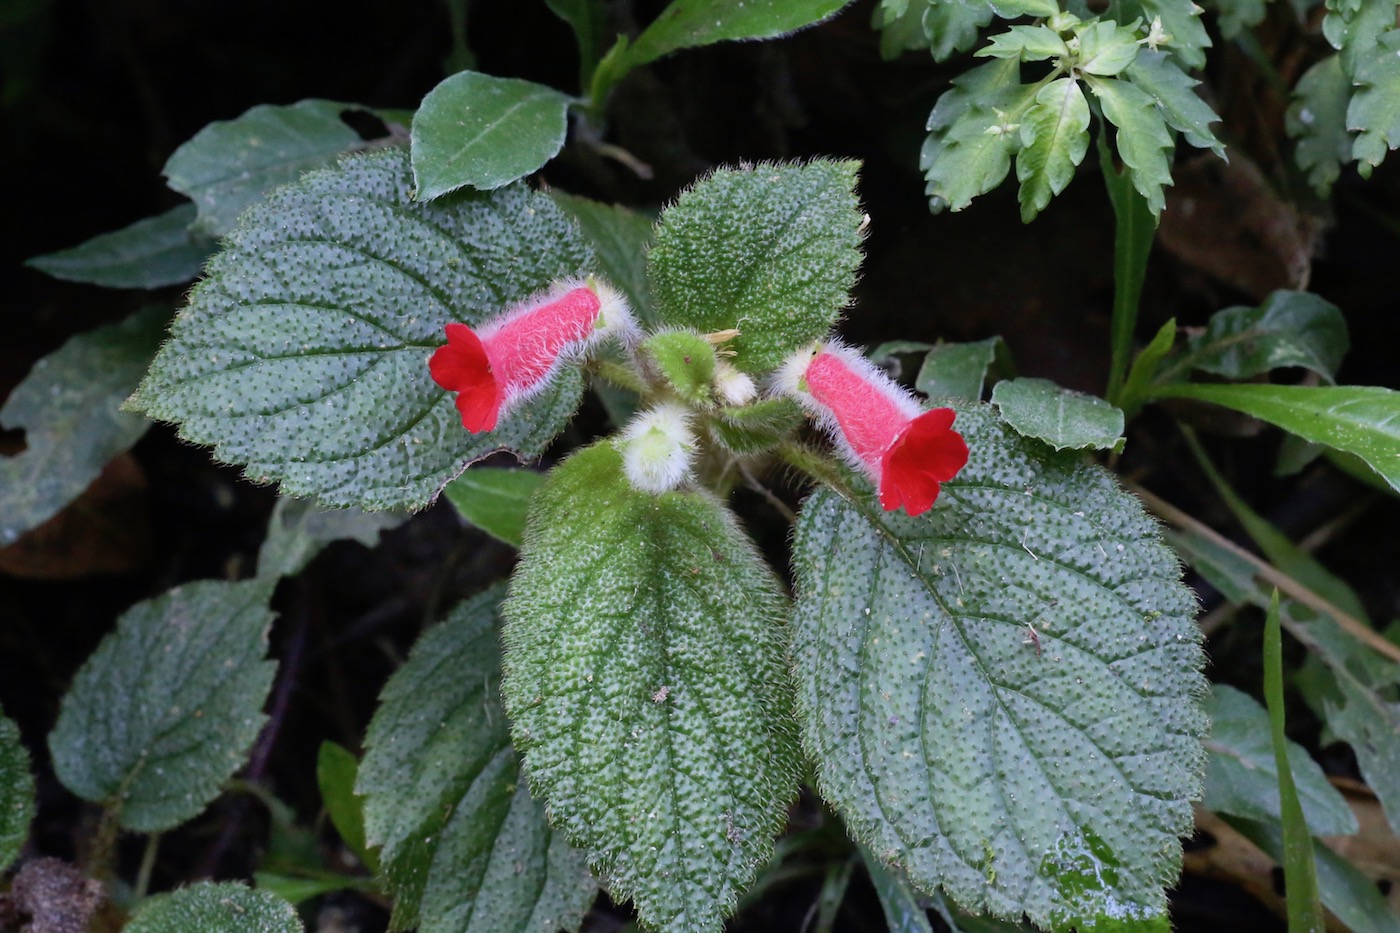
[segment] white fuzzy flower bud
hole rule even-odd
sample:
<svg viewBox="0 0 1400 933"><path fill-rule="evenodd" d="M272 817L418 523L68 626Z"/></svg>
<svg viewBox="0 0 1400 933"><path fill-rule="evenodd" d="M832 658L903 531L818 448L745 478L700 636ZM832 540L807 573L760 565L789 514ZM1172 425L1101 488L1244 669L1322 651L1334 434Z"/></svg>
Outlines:
<svg viewBox="0 0 1400 933"><path fill-rule="evenodd" d="M674 403L663 403L636 416L621 433L616 443L623 457L624 469L630 483L637 489L657 493L673 490L690 478L697 441L690 424L690 413L684 406Z"/></svg>
<svg viewBox="0 0 1400 933"><path fill-rule="evenodd" d="M747 405L757 397L757 387L751 378L725 361L717 360L713 377L713 384L717 396L725 405L738 406Z"/></svg>

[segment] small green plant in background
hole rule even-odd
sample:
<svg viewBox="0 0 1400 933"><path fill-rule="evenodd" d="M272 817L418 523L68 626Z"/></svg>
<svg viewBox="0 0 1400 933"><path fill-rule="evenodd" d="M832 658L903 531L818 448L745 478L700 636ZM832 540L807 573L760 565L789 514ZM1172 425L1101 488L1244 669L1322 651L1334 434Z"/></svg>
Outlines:
<svg viewBox="0 0 1400 933"><path fill-rule="evenodd" d="M1138 298L1177 135L1223 155L1214 112L1192 89L1210 42L1196 7L1176 0L1084 5L883 0L876 17L884 47L991 58L955 79L931 112L922 159L932 206L960 210L1016 169L1023 218L1032 219L1070 182L1095 133L1118 228L1109 380L1102 399L1008 372L1015 336L931 347L900 342L864 354L836 338L863 257L857 163L823 159L720 169L696 181L656 219L522 182L561 151L573 118L580 142L628 161L605 141L608 95L629 72L682 48L786 33L837 13L843 2L674 2L638 36L607 43L601 3L550 2L579 39L582 96L468 70L447 78L409 115L381 111L387 135L365 143L339 117L353 106L320 100L254 110L206 129L170 157L165 175L192 204L32 264L59 277L148 289L202 277L172 321L161 307L75 339L40 364L0 411L0 422L29 429L29 451L3 463L3 537L13 540L60 509L155 419L282 494L250 580L191 582L131 608L74 679L48 742L56 775L69 791L101 807L89 871L107 875L119 831L147 835L146 860L124 897L131 930L299 930L290 902L349 887L391 904L393 930L578 930L601 887L656 931L711 931L804 852L803 835L781 835L804 783L845 831L827 863L817 922L829 930L856 863L866 866L891 926L928 930L926 908L1051 930L1169 929L1167 902L1196 800L1287 861L1290 917L1315 924L1320 903L1359 929L1395 929L1376 893L1310 837L1356 832L1356 819L1302 748L1284 739L1277 645L1268 646L1267 708L1231 687L1208 690L1194 597L1181 581L1183 559L1237 603L1264 607L1321 665L1307 690L1397 824L1400 655L1365 618L1354 593L1239 501L1193 438L1191 447L1265 557L1253 557L1144 490L1134 491L1175 528L1166 534L1108 468L1134 418L1167 399L1213 402L1277 425L1393 493L1400 487L1400 396L1388 389L1334 384L1349 339L1341 311L1308 292L1278 291L1257 307L1229 307L1181 341L1172 321L1134 353ZM150 868L161 834L195 817L229 786L260 729L275 666L265 655L274 589L334 539L366 542L443 496L470 522L521 550L511 578L448 610L385 685L360 756L325 745L316 772L332 823L367 874L325 867L278 800L267 799L279 845L253 889L210 883L150 896ZM1374 166L1395 141L1391 66L1394 5L1329 4L1324 30L1339 51L1310 70L1297 91L1298 161L1322 189L1350 159ZM731 492L785 472L812 489L791 520L791 591L731 509ZM35 806L30 762L10 721L0 718L0 865L18 859ZM543 474L530 468L568 429L588 390L601 396L615 423ZM1237 34L1256 20L1254 5L1221 5L1220 29ZM922 353L911 394L880 364ZM1264 382L1283 368L1306 370L1320 386ZM978 46L994 17L1018 21ZM506 451L526 467L478 464Z"/></svg>

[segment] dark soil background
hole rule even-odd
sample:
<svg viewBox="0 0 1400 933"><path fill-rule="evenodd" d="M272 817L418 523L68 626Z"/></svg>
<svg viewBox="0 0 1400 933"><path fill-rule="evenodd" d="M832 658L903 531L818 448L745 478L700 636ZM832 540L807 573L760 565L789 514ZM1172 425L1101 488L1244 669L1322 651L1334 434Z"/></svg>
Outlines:
<svg viewBox="0 0 1400 933"><path fill-rule="evenodd" d="M865 0L828 24L781 42L722 45L679 54L629 79L615 96L609 137L655 168L651 181L572 143L542 175L551 186L651 209L715 164L824 155L863 159L861 194L872 220L862 280L845 329L852 341L1006 338L1022 372L1101 394L1106 376L1113 240L1112 216L1092 154L1069 189L1032 226L1021 225L1010 185L955 215L929 215L916 160L928 109L966 62L937 67L921 53L882 62ZM177 306L180 292L125 293L56 281L21 266L23 259L70 246L178 204L159 174L169 152L212 120L232 118L253 105L320 98L410 110L443 75L451 40L445 7L425 0L380 4L254 0L230 5L150 0L11 0L0 4L0 288L9 327L0 343L0 398L63 340L154 302ZM74 859L93 814L53 781L43 743L69 679L126 607L186 579L248 575L275 497L158 427L107 472L85 500L0 555L0 705L20 724L38 770L41 804L29 852ZM1231 148L1230 167L1183 150L1174 193L1150 268L1139 337L1148 338L1168 316L1193 327L1227 304L1250 304L1310 273L1309 286L1344 309L1354 341L1341 381L1399 387L1400 155L1366 181L1346 171L1331 204L1317 203L1294 174L1281 122L1286 99L1241 50L1219 43L1208 74ZM509 572L514 555L437 507L388 535L376 551L338 543L280 592L271 650L282 662L267 729L244 776L291 804L305 827L317 826L330 865L338 865L333 832L321 825L313 762L322 738L357 749L380 687L421 630L454 600ZM1201 420L1214 456L1253 505L1298 538L1325 528L1320 557L1357 587L1377 620L1394 619L1400 606L1397 503L1320 464L1291 479L1272 474L1278 435L1232 418ZM571 34L538 0L472 2L468 42L480 70L575 90L578 64ZM265 810L251 796L232 794L161 843L156 890L201 877L248 877L272 844ZM1151 410L1135 423L1119 471L1229 533L1235 532L1164 412ZM1188 873L1172 903L1180 930L1283 929L1234 879L1214 880ZM1247 617L1211 639L1212 678L1258 691L1258 627ZM1324 50L1320 37L1277 9L1258 37L1287 84ZM799 930L821 883L819 875L784 887L734 920L734 930ZM383 930L383 907L347 894L312 907L310 929ZM869 885L859 877L837 923L840 930L883 930L883 920ZM742 493L738 505L781 567L786 529L761 499ZM1319 724L1301 706L1291 721L1297 739L1315 745ZM628 915L603 903L589 928L616 930ZM640 1L620 18L645 24L662 4ZM1347 755L1323 754L1324 766L1342 776L1355 774ZM578 432L604 428L598 406L587 407ZM0 433L0 453L22 450L21 432ZM820 822L820 806L804 800L793 819ZM125 878L133 877L139 850L123 850ZM1220 600L1201 586L1205 611Z"/></svg>

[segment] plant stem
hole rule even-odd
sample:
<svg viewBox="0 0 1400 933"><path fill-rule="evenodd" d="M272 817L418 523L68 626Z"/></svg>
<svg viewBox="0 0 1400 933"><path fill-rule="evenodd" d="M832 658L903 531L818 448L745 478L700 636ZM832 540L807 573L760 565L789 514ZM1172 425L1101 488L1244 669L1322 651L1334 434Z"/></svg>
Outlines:
<svg viewBox="0 0 1400 933"><path fill-rule="evenodd" d="M137 900L145 899L148 891L161 837L161 833L152 833L148 837L135 884L134 893Z"/></svg>
<svg viewBox="0 0 1400 933"><path fill-rule="evenodd" d="M1156 227L1156 219L1146 201L1134 187L1129 173L1116 171L1104 134L1100 133L1098 140L1100 164L1115 216L1114 296L1112 318L1110 366L1106 397L1110 403L1118 405L1128 369L1146 267Z"/></svg>
<svg viewBox="0 0 1400 933"><path fill-rule="evenodd" d="M643 381L635 371L629 367L607 359L601 359L593 362L590 367L597 376L620 387L642 394L647 390Z"/></svg>

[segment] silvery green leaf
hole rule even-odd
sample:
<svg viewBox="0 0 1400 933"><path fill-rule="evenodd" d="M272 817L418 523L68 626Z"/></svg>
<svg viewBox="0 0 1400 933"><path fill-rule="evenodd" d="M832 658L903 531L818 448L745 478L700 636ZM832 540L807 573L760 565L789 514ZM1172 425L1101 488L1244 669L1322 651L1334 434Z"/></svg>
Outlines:
<svg viewBox="0 0 1400 933"><path fill-rule="evenodd" d="M1087 101L1078 81L1072 78L1059 78L1045 85L1036 92L1035 101L1022 115L1019 131L1021 147L1016 156L1017 177L1021 184L1019 193L1022 221L1028 222L1047 206L1052 198L1067 186L1088 148L1090 113Z"/></svg>

